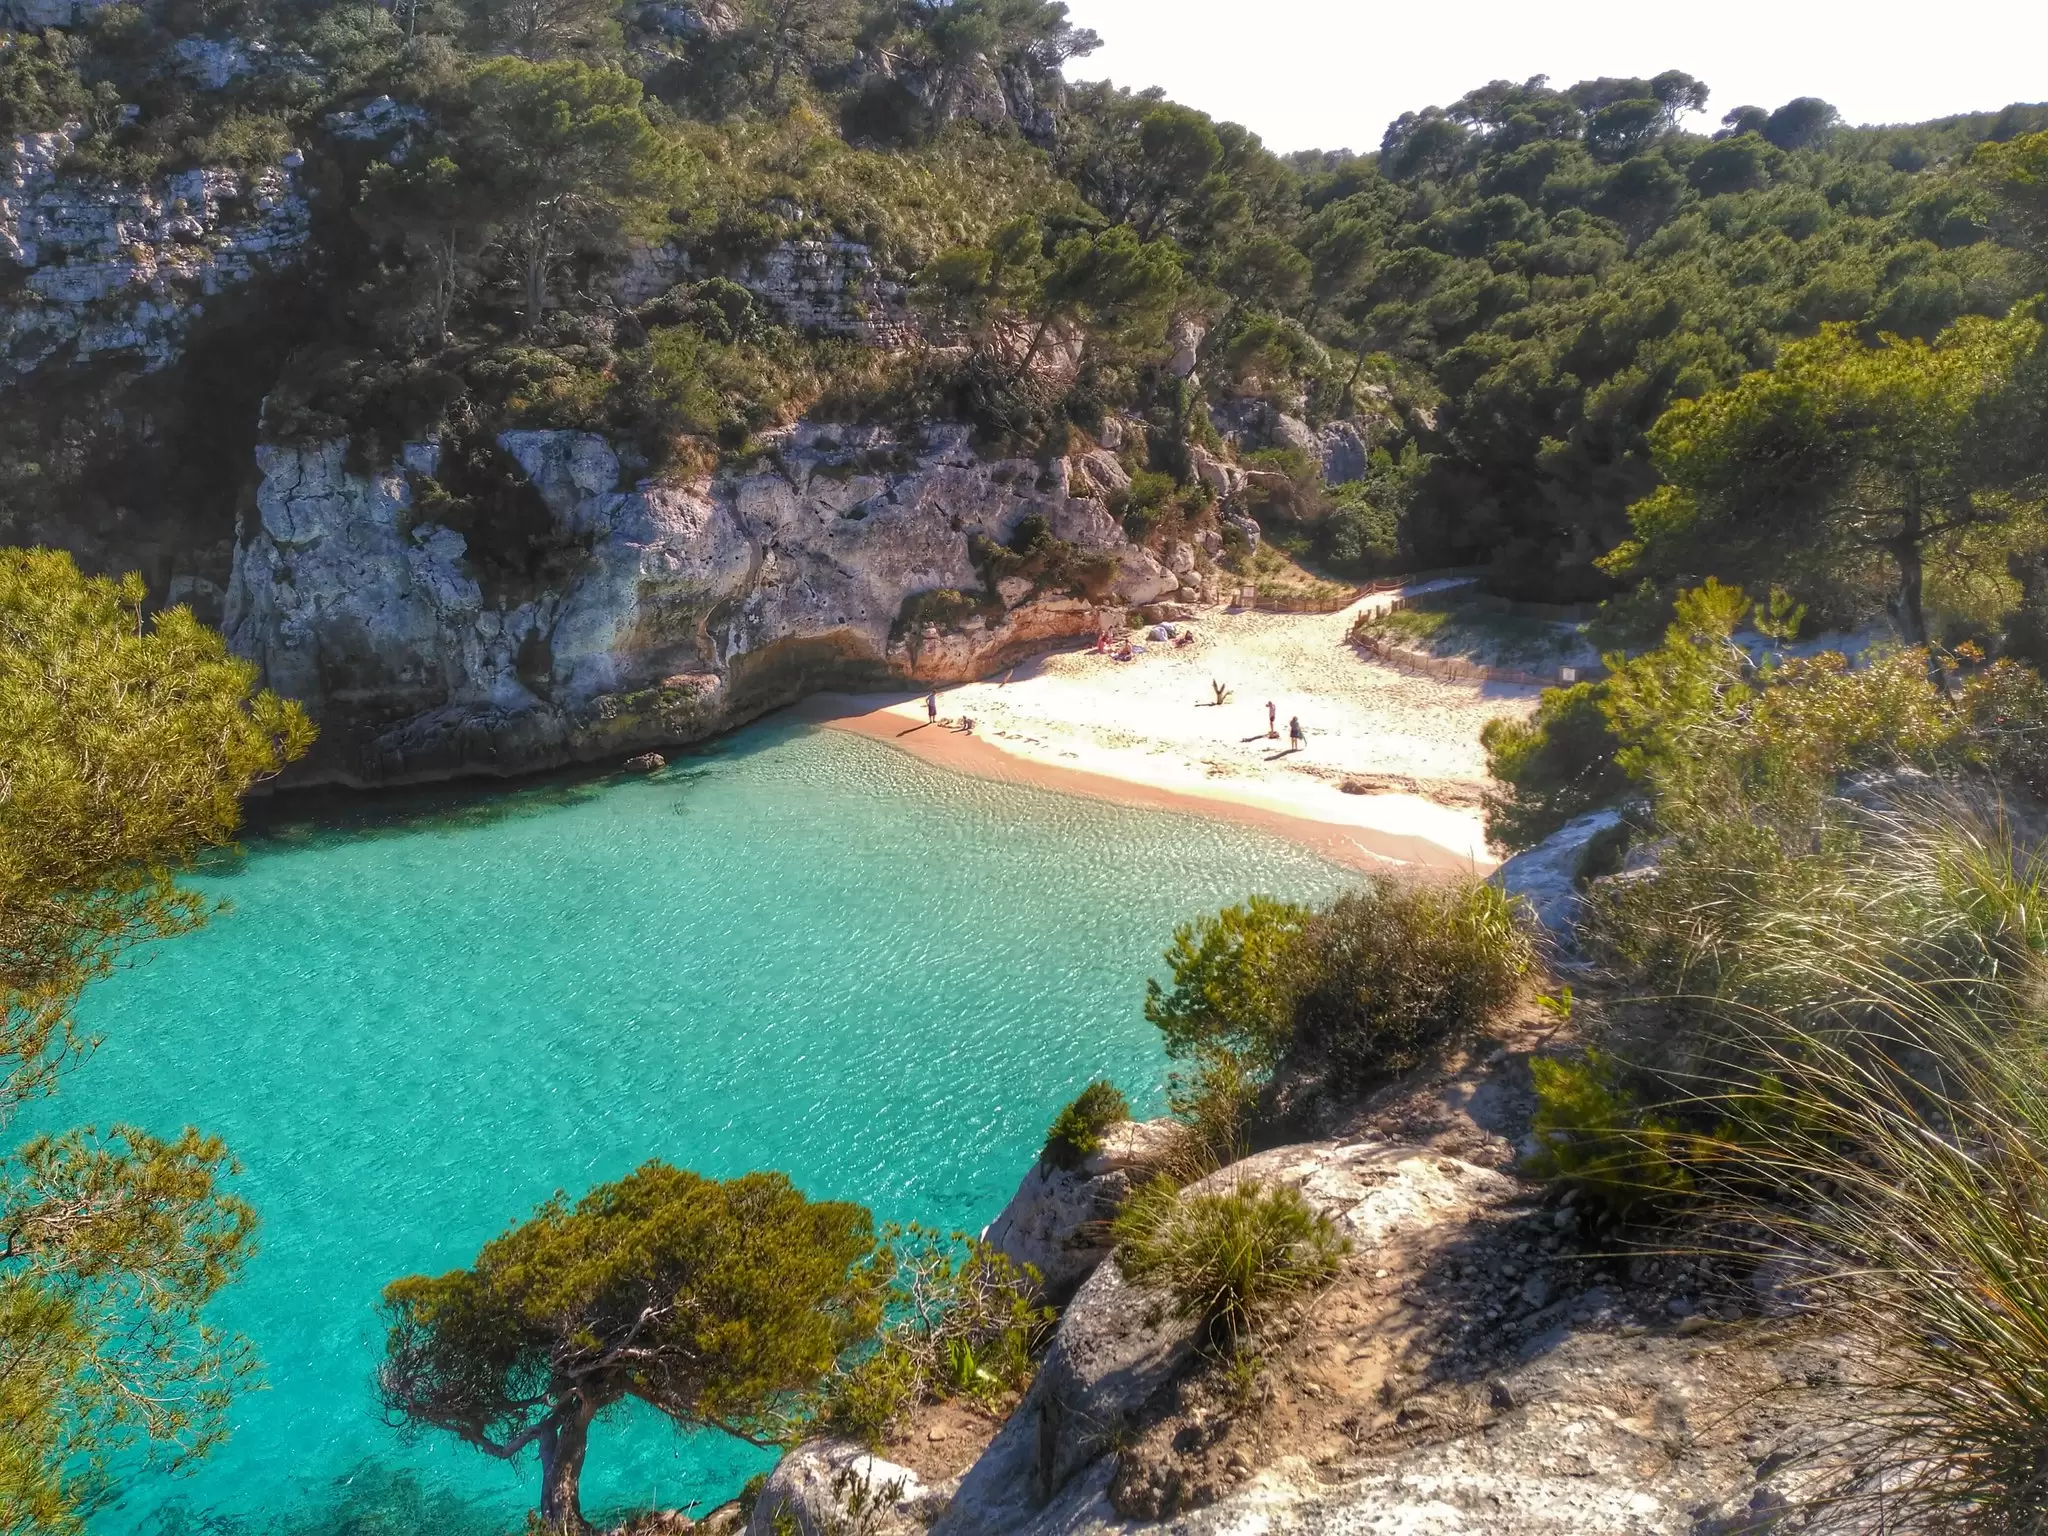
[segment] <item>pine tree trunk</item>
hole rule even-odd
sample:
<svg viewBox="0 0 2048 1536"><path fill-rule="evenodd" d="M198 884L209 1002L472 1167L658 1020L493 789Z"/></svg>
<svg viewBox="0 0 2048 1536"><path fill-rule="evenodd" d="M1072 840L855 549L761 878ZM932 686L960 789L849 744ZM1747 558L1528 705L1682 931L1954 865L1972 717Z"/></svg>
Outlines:
<svg viewBox="0 0 2048 1536"><path fill-rule="evenodd" d="M579 1533L589 1529L580 1509L580 1477L587 1449L588 1430L596 1410L579 1397L564 1405L561 1418L540 1436L539 1445L542 1472L541 1522L548 1532Z"/></svg>

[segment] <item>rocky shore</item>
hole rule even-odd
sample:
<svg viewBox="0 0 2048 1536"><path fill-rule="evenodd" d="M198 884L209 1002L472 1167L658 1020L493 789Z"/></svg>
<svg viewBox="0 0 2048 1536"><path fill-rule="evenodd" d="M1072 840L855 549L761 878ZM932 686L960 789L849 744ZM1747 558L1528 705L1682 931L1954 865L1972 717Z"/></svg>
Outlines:
<svg viewBox="0 0 2048 1536"><path fill-rule="evenodd" d="M1807 1492L1839 1431L1855 1363L1771 1289L1768 1274L1739 1277L1679 1254L1619 1254L1581 1210L1515 1175L1517 1144L1528 1136L1527 1057L1545 1043L1533 1033L1493 1042L1379 1096L1324 1138L1258 1152L1191 1187L1225 1189L1247 1180L1296 1188L1352 1240L1339 1277L1261 1345L1258 1378L1248 1394L1226 1383L1163 1295L1125 1279L1102 1240L1105 1217L1172 1139L1169 1122L1123 1127L1075 1172L1033 1168L987 1235L1019 1260L1054 1265L1054 1295L1083 1270L1029 1391L1008 1416L930 1409L880 1450L825 1438L795 1448L769 1478L748 1518L729 1507L702 1525L764 1536L795 1529L807 1536L1094 1536L1154 1530L1180 1536L1367 1536L1762 1536Z"/></svg>

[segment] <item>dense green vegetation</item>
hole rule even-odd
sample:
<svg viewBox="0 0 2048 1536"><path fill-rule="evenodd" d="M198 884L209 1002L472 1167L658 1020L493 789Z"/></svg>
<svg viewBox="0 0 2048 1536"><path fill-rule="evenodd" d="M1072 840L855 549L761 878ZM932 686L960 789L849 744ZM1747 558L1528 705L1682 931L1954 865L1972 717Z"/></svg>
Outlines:
<svg viewBox="0 0 2048 1536"><path fill-rule="evenodd" d="M1261 1102L1268 1085L1284 1073L1298 1095L1308 1081L1338 1098L1356 1098L1477 1033L1513 1000L1533 958L1507 899L1486 883L1390 883L1346 895L1317 911L1258 897L1180 926L1166 955L1173 985L1147 982L1146 1017L1160 1028L1169 1056L1185 1065L1169 1093L1174 1108L1217 1162L1242 1153L1254 1117L1282 1120L1295 1106Z"/></svg>
<svg viewBox="0 0 2048 1536"><path fill-rule="evenodd" d="M2003 321L2039 285L2041 106L1907 127L1852 129L1819 100L1729 110L1711 136L1687 129L1709 87L1681 72L1573 83L1496 81L1393 122L1374 153L1270 154L1250 132L1147 94L1059 80L1095 43L1048 0L744 0L673 13L627 12L596 0L412 0L390 9L307 0L244 0L200 11L169 3L103 9L72 31L0 38L0 107L12 132L83 122L74 169L136 178L195 164L259 167L298 145L318 196L317 249L304 302L268 303L264 430L274 436L350 433L373 456L416 435L466 440L507 421L604 429L630 444L627 472L745 450L752 433L800 409L876 417L963 413L1015 447L1056 446L1119 410L1146 422L1134 463L1190 487L1188 451L1227 430L1265 467L1248 499L1317 557L1346 572L1479 562L1499 591L1552 598L1607 597L1653 577L1640 629L1683 577L1783 578L1783 569L1701 567L1688 555L1752 512L1741 479L1659 417L1777 361L1910 370L1995 350L2009 372L2040 347L2025 321L1936 341L1958 320ZM729 281L781 240L862 241L884 281L905 284L925 341L892 355L793 329ZM0 487L15 518L44 517L87 471L54 449L63 432L103 431L56 403L10 435ZM1798 594L1819 621L1873 601L1870 519L1843 530L1816 481L1800 526L1841 533L1825 582ZM1370 450L1362 478L1326 488L1300 447L1271 438L1249 401L1308 422L1355 419ZM169 60L193 36L261 46L254 66L211 89ZM1965 455L1970 485L1950 484L1929 538L1948 548L1957 494L1983 524L1998 467ZM612 295L648 249L668 250L674 290L633 306ZM222 502L246 467L227 456L199 477ZM398 104L381 134L350 115L379 95ZM1875 375L1832 408L1868 420ZM1673 483L1632 530L1629 513L1662 476ZM260 394L235 404L246 441ZM1838 491L1865 466L1833 466Z"/></svg>
<svg viewBox="0 0 2048 1536"><path fill-rule="evenodd" d="M1076 1098L1061 1109L1048 1130L1040 1161L1050 1166L1066 1170L1076 1169L1101 1146L1105 1130L1130 1119L1129 1103L1123 1093L1107 1080L1090 1083Z"/></svg>
<svg viewBox="0 0 2048 1536"><path fill-rule="evenodd" d="M93 1047L74 1020L80 994L137 944L192 931L208 918L208 905L176 881L199 857L233 843L243 790L306 751L313 731L298 706L252 690L256 672L181 608L144 620L140 580L83 579L68 557L48 552L0 552L0 974L0 1130ZM111 1495L116 1471L200 1457L225 1433L228 1396L252 1368L245 1344L204 1322L205 1306L239 1271L254 1244L255 1212L220 1186L234 1160L219 1140L191 1127L168 1140L127 1126L84 1127L0 1145L0 1532L70 1532Z"/></svg>

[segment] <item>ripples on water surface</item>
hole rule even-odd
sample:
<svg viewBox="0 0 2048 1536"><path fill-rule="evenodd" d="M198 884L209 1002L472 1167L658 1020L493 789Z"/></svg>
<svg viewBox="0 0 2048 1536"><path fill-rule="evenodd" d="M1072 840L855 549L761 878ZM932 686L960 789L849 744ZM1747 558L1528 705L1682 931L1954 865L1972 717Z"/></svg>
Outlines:
<svg viewBox="0 0 2048 1536"><path fill-rule="evenodd" d="M240 1187L262 1212L262 1251L218 1315L257 1342L270 1388L241 1400L236 1434L194 1477L151 1481L99 1523L104 1532L450 1533L517 1529L536 1475L429 1438L409 1444L380 1422L369 1390L378 1288L394 1275L451 1268L557 1188L578 1192L655 1156L715 1176L779 1167L810 1194L868 1203L880 1219L980 1227L1012 1191L1055 1109L1095 1075L1114 1075L1142 1110L1156 1107L1165 1061L1140 1011L1141 991L1175 920L1251 891L1318 897L1347 883L1347 873L1261 832L951 775L851 735L768 726L647 780L403 798L337 820L275 823L239 865L201 883L235 909L94 990L84 1014L107 1042L55 1102L62 1122L129 1120L165 1132L190 1121L224 1135L247 1169ZM769 1458L709 1435L685 1439L632 1414L593 1435L585 1505L718 1503Z"/></svg>

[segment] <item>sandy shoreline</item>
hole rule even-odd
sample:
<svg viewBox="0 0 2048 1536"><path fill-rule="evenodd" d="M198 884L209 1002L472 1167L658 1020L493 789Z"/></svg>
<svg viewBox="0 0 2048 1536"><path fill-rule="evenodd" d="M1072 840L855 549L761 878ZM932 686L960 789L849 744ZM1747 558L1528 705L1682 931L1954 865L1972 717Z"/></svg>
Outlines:
<svg viewBox="0 0 2048 1536"><path fill-rule="evenodd" d="M1368 870L1400 865L1446 871L1487 871L1496 863L1485 846L1477 796L1486 781L1478 731L1488 717L1529 713L1536 689L1420 678L1369 660L1345 639L1360 605L1328 616L1218 612L1193 623L1196 642L1186 647L1152 644L1130 663L1078 649L1035 658L1004 677L939 690L940 724L928 724L923 694L821 695L798 707L799 717L882 741L958 772L1132 804L1233 820L1286 836L1337 862ZM1298 714L1310 736L1302 752L1287 752L1287 722ZM1274 702L1281 738L1266 736L1266 701ZM1214 702L1211 678L1232 690L1221 707ZM964 717L976 722L971 736L956 727Z"/></svg>

